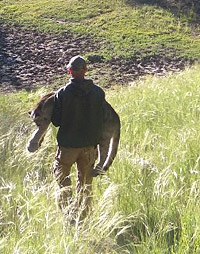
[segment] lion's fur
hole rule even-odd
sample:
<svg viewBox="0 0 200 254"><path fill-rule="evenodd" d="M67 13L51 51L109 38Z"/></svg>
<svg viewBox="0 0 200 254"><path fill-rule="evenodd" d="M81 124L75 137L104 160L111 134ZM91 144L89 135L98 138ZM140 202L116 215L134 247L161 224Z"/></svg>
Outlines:
<svg viewBox="0 0 200 254"><path fill-rule="evenodd" d="M99 145L99 162L96 166L93 172L94 176L99 174L101 171L103 172L107 170L111 165L117 153L119 143L120 135L120 120L118 115L109 103L105 102L103 105L104 109L104 126L102 136ZM51 116L53 108L54 98L54 92L48 94L41 98L36 107L31 113L31 117L36 124L38 128L33 134L31 140L29 141L28 148L29 152L35 152L40 146L43 140L49 125L51 121Z"/></svg>

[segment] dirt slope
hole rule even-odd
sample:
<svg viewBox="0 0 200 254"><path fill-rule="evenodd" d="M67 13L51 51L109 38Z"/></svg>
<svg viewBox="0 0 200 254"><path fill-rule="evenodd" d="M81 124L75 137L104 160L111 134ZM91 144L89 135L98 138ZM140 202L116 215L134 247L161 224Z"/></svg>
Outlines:
<svg viewBox="0 0 200 254"><path fill-rule="evenodd" d="M54 82L62 77L67 78L66 64L72 56L79 54L87 54L99 50L104 44L87 37L78 37L71 34L66 34L57 36L53 35L43 34L33 31L28 31L16 26L10 26L6 24L0 24L0 88L1 92L5 92L22 89L31 90L35 89L39 86L44 85L50 85ZM154 56L146 58L141 58L136 56L132 59L128 60L124 59L113 59L107 63L101 56L94 55L88 58L89 62L90 77L94 79L97 84L107 86L111 86L114 84L126 85L137 78L147 74L157 74L162 75L169 71L180 71L187 65L192 63L175 57L170 59L163 56Z"/></svg>

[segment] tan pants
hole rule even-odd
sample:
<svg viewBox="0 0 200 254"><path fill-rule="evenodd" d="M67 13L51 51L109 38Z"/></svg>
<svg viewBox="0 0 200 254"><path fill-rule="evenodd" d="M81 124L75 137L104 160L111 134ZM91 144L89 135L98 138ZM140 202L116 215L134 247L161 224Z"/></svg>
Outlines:
<svg viewBox="0 0 200 254"><path fill-rule="evenodd" d="M57 181L61 189L59 200L59 204L61 208L65 208L70 201L72 197L71 183L70 174L72 165L75 163L77 164L78 174L77 189L78 205L80 205L84 199L85 210L87 210L91 202L92 188L92 179L93 181L92 172L93 168L98 155L97 148L93 147L79 148L69 148L59 147L57 151L56 158L54 165L54 173Z"/></svg>

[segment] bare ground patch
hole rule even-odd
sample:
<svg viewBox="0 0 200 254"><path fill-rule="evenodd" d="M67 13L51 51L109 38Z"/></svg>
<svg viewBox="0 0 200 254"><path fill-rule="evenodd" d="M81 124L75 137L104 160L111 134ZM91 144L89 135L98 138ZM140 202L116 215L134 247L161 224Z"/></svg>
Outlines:
<svg viewBox="0 0 200 254"><path fill-rule="evenodd" d="M67 33L61 35L43 34L35 31L27 30L23 28L0 23L0 91L5 92L19 90L23 89L28 90L33 90L42 85L50 85L57 80L67 77L66 65L71 57L78 54L92 54L89 58L89 73L98 85L111 86L115 84L125 85L144 75L151 74L163 75L170 71L179 71L184 69L186 65L190 64L193 62L173 56L170 58L164 56L156 55L145 57L136 56L128 60L115 57L111 61L107 61L101 56L93 54L105 46L103 42L98 41L90 37L81 36L77 36Z"/></svg>

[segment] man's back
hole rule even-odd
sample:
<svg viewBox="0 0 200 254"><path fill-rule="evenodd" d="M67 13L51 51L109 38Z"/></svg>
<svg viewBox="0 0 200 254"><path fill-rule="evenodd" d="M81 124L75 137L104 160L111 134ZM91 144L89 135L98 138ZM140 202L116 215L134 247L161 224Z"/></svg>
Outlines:
<svg viewBox="0 0 200 254"><path fill-rule="evenodd" d="M60 126L58 133L57 138L59 146L76 148L81 147L95 146L99 143L99 139L102 131L103 119L103 109L102 104L105 99L105 95L102 89L98 86L94 85L92 80L84 79L79 80L77 79L71 79L70 83L66 86L64 88L60 89L55 97L55 104L52 119L52 123L56 126Z"/></svg>

